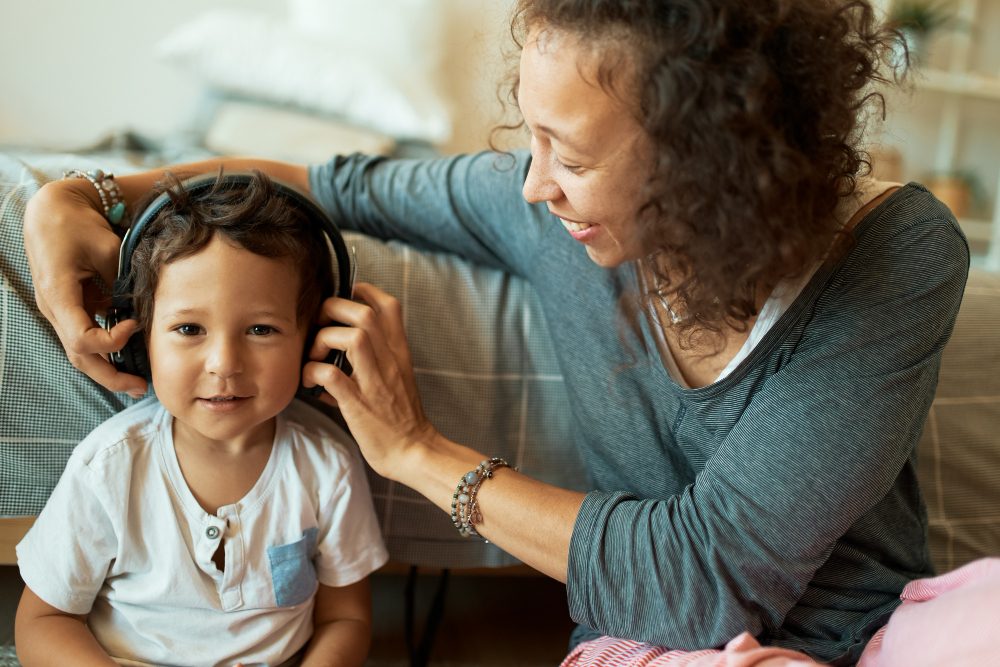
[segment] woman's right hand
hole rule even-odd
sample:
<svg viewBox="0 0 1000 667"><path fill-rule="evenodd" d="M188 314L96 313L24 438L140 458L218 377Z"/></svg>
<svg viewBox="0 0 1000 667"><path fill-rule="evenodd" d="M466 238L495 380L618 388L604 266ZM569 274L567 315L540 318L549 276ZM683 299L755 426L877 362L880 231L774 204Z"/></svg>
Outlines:
<svg viewBox="0 0 1000 667"><path fill-rule="evenodd" d="M98 277L110 288L115 281L120 240L90 198L97 196L91 184L81 179L53 181L42 187L28 202L23 223L24 242L38 308L53 326L71 363L107 389L139 396L146 392L146 380L117 371L107 359L107 355L122 348L137 327L135 320L127 320L106 331L95 321L94 314L107 308L108 298L96 281Z"/></svg>
<svg viewBox="0 0 1000 667"><path fill-rule="evenodd" d="M440 435L424 414L417 389L409 346L403 326L402 309L398 300L374 285L360 282L354 286L354 300L332 297L324 301L323 318L340 324L325 327L318 332L303 373L305 386L322 385L325 389L321 399L339 408L366 461L382 476L399 480L412 473L406 461L408 452L436 442ZM343 350L352 368L351 376L324 360L331 350Z"/></svg>

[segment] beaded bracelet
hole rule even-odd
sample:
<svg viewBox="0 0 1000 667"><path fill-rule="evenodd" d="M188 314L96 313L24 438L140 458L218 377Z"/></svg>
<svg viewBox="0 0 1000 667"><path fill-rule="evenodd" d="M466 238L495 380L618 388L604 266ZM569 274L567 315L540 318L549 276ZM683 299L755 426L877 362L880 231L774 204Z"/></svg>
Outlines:
<svg viewBox="0 0 1000 667"><path fill-rule="evenodd" d="M463 538L478 535L474 525L482 522L482 516L476 501L479 489L484 481L492 478L495 470L505 467L514 469L503 458L495 457L483 461L473 470L462 476L453 495L451 506L451 517L453 524Z"/></svg>
<svg viewBox="0 0 1000 667"><path fill-rule="evenodd" d="M63 178L82 178L88 180L98 192L103 209L105 218L110 222L113 227L117 227L121 224L126 212L126 206L120 189L112 173L106 173L99 169L90 172L74 169L64 171Z"/></svg>

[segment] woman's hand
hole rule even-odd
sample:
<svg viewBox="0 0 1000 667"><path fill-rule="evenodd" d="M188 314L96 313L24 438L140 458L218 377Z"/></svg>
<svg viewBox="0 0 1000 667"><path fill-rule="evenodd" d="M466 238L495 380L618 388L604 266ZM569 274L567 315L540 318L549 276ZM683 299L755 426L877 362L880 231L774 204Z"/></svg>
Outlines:
<svg viewBox="0 0 1000 667"><path fill-rule="evenodd" d="M321 385L326 389L322 400L338 406L353 436L358 442L364 456L376 472L391 479L398 479L404 471L406 455L415 448L428 444L438 436L437 432L424 415L416 387L410 352L403 325L401 306L395 298L371 284L357 283L354 290L354 300L332 297L323 304L323 319L344 324L324 328L318 333L309 355L312 360L325 359L330 350L344 350L353 370L350 376L331 364L314 361L306 363L302 379L306 386Z"/></svg>
<svg viewBox="0 0 1000 667"><path fill-rule="evenodd" d="M146 393L146 382L142 378L118 372L107 359L107 355L122 348L138 325L131 320L120 323L110 331L105 331L93 317L107 307L107 300L95 280L100 277L109 288L114 283L120 241L89 198L94 188L83 180L61 180L46 184L29 200L23 222L24 241L38 307L53 326L73 366L110 390L127 392L136 396Z"/></svg>
<svg viewBox="0 0 1000 667"><path fill-rule="evenodd" d="M378 474L411 487L446 512L450 512L457 481L489 456L444 438L425 418L417 392L409 347L405 335L400 304L396 299L370 284L358 283L355 288L355 301L331 297L324 303L323 314L329 321L344 323L321 329L309 354L311 360L324 359L331 349L344 350L353 369L350 377L332 365L312 360L304 366L303 381L306 386L321 385L327 390L322 399L339 407L366 460ZM563 582L567 580L570 540L585 494L549 486L511 470L503 470L476 497L484 519L475 525L478 533L536 569Z"/></svg>

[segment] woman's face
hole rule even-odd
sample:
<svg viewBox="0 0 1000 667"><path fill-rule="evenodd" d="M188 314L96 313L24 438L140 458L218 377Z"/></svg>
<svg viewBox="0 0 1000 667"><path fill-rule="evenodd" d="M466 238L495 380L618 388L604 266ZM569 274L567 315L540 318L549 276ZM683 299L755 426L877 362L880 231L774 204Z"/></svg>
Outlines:
<svg viewBox="0 0 1000 667"><path fill-rule="evenodd" d="M584 245L590 258L599 266L612 267L647 254L640 248L635 219L641 203L640 195L651 161L651 146L646 134L625 104L606 92L597 82L596 54L580 47L575 37L565 33L535 30L530 33L521 55L518 100L527 127L531 134L532 163L523 188L523 196L529 203L545 202L550 212L571 236Z"/></svg>

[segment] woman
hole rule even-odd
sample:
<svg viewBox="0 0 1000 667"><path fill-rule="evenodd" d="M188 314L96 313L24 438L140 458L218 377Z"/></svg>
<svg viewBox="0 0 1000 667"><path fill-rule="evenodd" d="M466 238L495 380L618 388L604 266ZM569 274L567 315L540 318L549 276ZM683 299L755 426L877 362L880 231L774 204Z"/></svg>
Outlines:
<svg viewBox="0 0 1000 667"><path fill-rule="evenodd" d="M729 651L802 651L817 660L851 665L897 606L905 583L930 574L925 517L914 471L914 449L934 392L942 348L949 337L968 272L968 247L952 215L921 186L878 183L866 178L860 117L893 36L876 26L868 3L806 0L784 2L519 0L513 24L523 49L513 90L531 138L531 153L487 154L418 162L349 156L312 168L260 161L224 160L189 165L189 172L254 167L311 191L342 225L466 256L525 277L535 286L554 334L573 407L576 440L596 488L586 495L538 483L437 432L421 413L398 303L372 285L358 285L356 303L332 298L324 310L337 325L322 330L310 358L323 359L328 349L346 349L353 375L317 361L305 365L304 381L325 387L375 470L420 492L452 515L462 533L477 532L540 571L567 583L570 612L580 624L570 661L607 663L626 646L634 662L671 659L686 651L720 647L746 631L774 649L758 649L748 636L732 642ZM80 286L95 273L111 280L118 241L101 215L93 184L71 179L46 186L30 204L24 231L40 307L56 328L74 364L109 389L141 393L142 381L116 373L103 359L135 330L127 321L106 334L93 323ZM137 201L159 175L153 172L118 179L125 202Z"/></svg>

